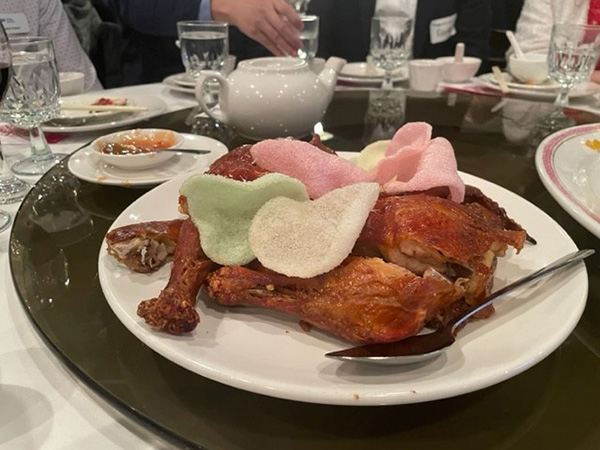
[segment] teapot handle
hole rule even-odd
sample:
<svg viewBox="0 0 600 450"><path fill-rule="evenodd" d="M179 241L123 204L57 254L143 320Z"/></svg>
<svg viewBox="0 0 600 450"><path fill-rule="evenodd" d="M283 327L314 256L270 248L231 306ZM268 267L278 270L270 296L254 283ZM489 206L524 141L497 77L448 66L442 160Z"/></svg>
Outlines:
<svg viewBox="0 0 600 450"><path fill-rule="evenodd" d="M220 72L214 71L202 71L202 72L196 83L195 90L195 96L204 112L212 119L226 123L228 118L227 114L224 110L219 99L219 104L220 108L218 110L212 109L206 104L204 93L204 87L207 82L211 80L215 80L219 83L221 92L220 98L225 97L228 86L227 80Z"/></svg>

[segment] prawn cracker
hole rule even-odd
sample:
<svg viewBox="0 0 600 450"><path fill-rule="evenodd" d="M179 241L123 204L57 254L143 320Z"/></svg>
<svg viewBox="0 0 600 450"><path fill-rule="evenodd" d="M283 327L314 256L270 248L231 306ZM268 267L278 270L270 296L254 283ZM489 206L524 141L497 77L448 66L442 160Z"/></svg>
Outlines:
<svg viewBox="0 0 600 450"><path fill-rule="evenodd" d="M199 231L202 249L211 260L222 265L245 265L255 258L248 241L248 231L252 220L258 210L269 200L275 197L287 197L300 201L308 201L308 194L303 184L299 181L284 175L275 173L265 175L253 181L243 182L216 175L204 174L191 176L182 184L179 193L187 198L188 211Z"/></svg>
<svg viewBox="0 0 600 450"><path fill-rule="evenodd" d="M380 187L377 183L359 183L334 190L316 200L300 202L289 198L275 198L267 202L257 213L252 222L249 233L250 246L262 265L276 272L292 277L310 278L330 271L342 263L352 250L379 195Z"/></svg>

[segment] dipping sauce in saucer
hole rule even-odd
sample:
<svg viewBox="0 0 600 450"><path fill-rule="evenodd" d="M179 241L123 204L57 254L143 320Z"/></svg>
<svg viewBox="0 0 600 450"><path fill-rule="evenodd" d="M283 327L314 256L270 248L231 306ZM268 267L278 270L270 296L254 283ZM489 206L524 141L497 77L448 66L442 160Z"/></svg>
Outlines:
<svg viewBox="0 0 600 450"><path fill-rule="evenodd" d="M128 155L153 152L162 149L171 148L178 143L178 135L170 130L154 130L150 132L137 129L129 132L120 134L114 139L108 140L98 149L100 153L118 155Z"/></svg>

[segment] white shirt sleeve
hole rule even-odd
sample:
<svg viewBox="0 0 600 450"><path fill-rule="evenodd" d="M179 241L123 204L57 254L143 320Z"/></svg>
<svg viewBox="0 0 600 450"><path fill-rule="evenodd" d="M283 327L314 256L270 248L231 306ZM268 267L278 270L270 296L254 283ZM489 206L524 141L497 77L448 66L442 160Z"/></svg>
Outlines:
<svg viewBox="0 0 600 450"><path fill-rule="evenodd" d="M547 53L553 24L556 23L571 23L584 24L587 20L587 13L589 6L589 0L526 0L517 23L515 35L523 51L527 53Z"/></svg>

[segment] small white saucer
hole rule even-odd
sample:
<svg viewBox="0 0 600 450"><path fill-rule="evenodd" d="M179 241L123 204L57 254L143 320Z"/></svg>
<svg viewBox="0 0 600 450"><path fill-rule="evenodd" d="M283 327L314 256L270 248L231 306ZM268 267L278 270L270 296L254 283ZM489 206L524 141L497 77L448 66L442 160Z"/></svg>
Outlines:
<svg viewBox="0 0 600 450"><path fill-rule="evenodd" d="M89 146L84 147L72 155L68 161L68 168L75 176L85 181L99 184L128 187L150 186L162 183L184 173L200 173L206 170L214 161L228 152L227 148L223 143L208 137L182 133L184 140L182 148L200 149L211 150L210 154L197 155L193 154L177 154L159 166L143 170L128 170L102 163Z"/></svg>

